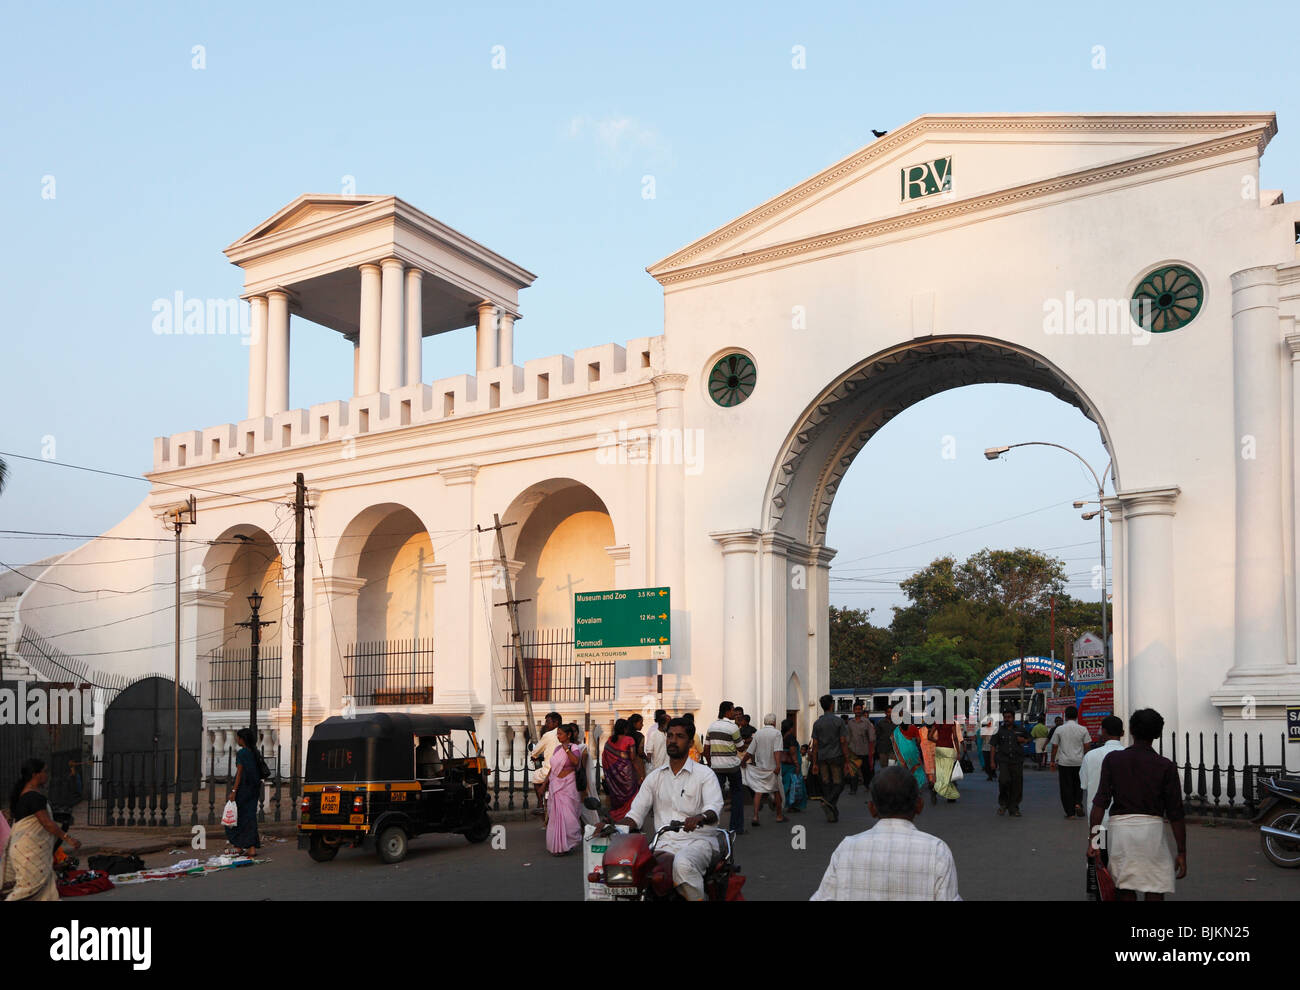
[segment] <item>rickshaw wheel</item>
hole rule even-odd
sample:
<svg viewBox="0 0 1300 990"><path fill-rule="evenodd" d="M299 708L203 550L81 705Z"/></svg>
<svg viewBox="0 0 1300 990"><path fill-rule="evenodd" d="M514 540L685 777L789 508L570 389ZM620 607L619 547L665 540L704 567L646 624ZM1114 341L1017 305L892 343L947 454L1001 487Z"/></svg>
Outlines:
<svg viewBox="0 0 1300 990"><path fill-rule="evenodd" d="M315 862L328 862L334 859L339 849L339 843L331 844L326 843L321 835L313 835L309 845L309 855Z"/></svg>
<svg viewBox="0 0 1300 990"><path fill-rule="evenodd" d="M401 826L394 825L386 828L379 835L376 843L376 847L379 858L385 863L392 864L400 862L405 857L407 850L407 836L405 831Z"/></svg>
<svg viewBox="0 0 1300 990"><path fill-rule="evenodd" d="M468 841L475 844L480 843L486 840L490 837L492 829L492 824L488 815L484 814L480 820L470 829L464 833Z"/></svg>

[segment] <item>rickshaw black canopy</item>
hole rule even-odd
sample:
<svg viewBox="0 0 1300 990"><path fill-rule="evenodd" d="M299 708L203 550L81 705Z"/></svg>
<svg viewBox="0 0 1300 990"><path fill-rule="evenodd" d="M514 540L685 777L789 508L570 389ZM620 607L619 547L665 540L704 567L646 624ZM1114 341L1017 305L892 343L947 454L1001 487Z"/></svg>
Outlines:
<svg viewBox="0 0 1300 990"><path fill-rule="evenodd" d="M334 716L317 725L308 744L306 782L398 781L415 779L415 742L415 737L444 735L454 730L475 731L476 727L472 717L455 715L411 715L403 713L376 713L347 718Z"/></svg>

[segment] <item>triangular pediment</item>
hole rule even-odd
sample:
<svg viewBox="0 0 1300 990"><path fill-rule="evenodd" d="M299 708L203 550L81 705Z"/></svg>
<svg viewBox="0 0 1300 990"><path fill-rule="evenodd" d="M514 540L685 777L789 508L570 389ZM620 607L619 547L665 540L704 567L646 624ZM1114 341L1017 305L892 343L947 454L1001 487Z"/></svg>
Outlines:
<svg viewBox="0 0 1300 990"><path fill-rule="evenodd" d="M322 194L303 194L234 242L227 251L243 246L255 241L336 217L351 210L367 206L383 198L375 196L353 196Z"/></svg>
<svg viewBox="0 0 1300 990"><path fill-rule="evenodd" d="M977 200L995 193L1066 176L1079 176L1123 162L1158 159L1163 155L1248 131L1257 132L1262 146L1277 131L1273 113L1227 113L1223 114L1019 114L925 115L912 121L646 269L663 282L684 277L684 272L730 259L767 254L778 248L924 211L944 203Z"/></svg>

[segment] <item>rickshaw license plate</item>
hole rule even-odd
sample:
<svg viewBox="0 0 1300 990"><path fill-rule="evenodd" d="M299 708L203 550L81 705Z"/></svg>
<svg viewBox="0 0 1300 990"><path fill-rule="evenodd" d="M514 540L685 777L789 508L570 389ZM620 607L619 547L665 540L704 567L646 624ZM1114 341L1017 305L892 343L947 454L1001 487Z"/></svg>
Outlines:
<svg viewBox="0 0 1300 990"><path fill-rule="evenodd" d="M320 814L335 814L339 813L340 801L340 794L336 793L322 793L321 798Z"/></svg>
<svg viewBox="0 0 1300 990"><path fill-rule="evenodd" d="M635 898L639 896L640 892L636 887L628 886L611 886L607 888L612 897L619 898Z"/></svg>

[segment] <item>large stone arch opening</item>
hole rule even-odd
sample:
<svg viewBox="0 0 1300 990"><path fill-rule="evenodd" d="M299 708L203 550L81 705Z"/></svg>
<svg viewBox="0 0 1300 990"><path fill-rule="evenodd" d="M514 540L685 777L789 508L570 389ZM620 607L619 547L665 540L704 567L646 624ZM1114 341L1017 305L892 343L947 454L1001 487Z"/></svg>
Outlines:
<svg viewBox="0 0 1300 990"><path fill-rule="evenodd" d="M198 572L192 575L191 588L183 589L183 596L195 610L194 623L196 677L204 710L211 712L242 712L246 721L250 698L251 656L250 630L238 625L250 619L249 595L255 591L263 596L260 612L261 619L275 622L261 631L260 654L266 662L259 669L259 710L267 710L279 702L279 669L272 658L279 656L282 634L280 620L285 592L283 560L279 547L268 532L255 524L240 524L224 530L209 549Z"/></svg>
<svg viewBox="0 0 1300 990"><path fill-rule="evenodd" d="M932 396L969 385L1010 384L1040 390L1077 408L1098 427L1102 446L1112 455L1114 486L1119 491L1120 467L1106 426L1094 403L1060 368L1022 346L991 338L961 335L922 338L901 343L870 356L837 376L801 411L778 451L764 495L759 552L760 581L765 600L761 634L771 642L771 667L760 667L759 692L790 699L790 679L798 674L805 705L829 689L829 576L835 551L825 545L827 526L838 488L857 455L886 424L908 408ZM1117 618L1123 611L1123 582L1114 582L1114 608ZM739 657L728 659L730 671L744 667Z"/></svg>
<svg viewBox="0 0 1300 990"><path fill-rule="evenodd" d="M764 530L778 532L814 548L822 546L835 493L853 460L875 433L901 412L930 396L972 384L1013 384L1040 390L1074 406L1098 426L1104 447L1114 456L1106 428L1095 406L1064 373L1042 357L1020 346L980 336L926 337L903 343L871 356L839 376L804 409L782 446L765 492L763 511ZM1119 464L1112 467L1116 490L1119 486Z"/></svg>
<svg viewBox="0 0 1300 990"><path fill-rule="evenodd" d="M613 520L605 501L589 486L570 478L553 478L530 486L512 501L501 521L515 524L504 532L516 599L523 599L519 614L526 664L535 701L574 705L582 700L582 668L573 655L573 595L578 592L607 590L626 586L620 571L627 563L626 549L617 545ZM613 700L617 677L613 664L593 664L593 701L601 702ZM509 649L503 652L502 680L506 702L521 700ZM494 628L497 642L505 644L509 639L505 609L495 609ZM504 601L504 588L494 589L494 600Z"/></svg>
<svg viewBox="0 0 1300 990"><path fill-rule="evenodd" d="M432 703L434 690L435 658L439 646L434 640L435 590L444 578L429 531L414 511L398 503L381 503L362 510L345 527L330 563L334 602L331 608L332 633L337 637L343 676L343 693L361 708Z"/></svg>

